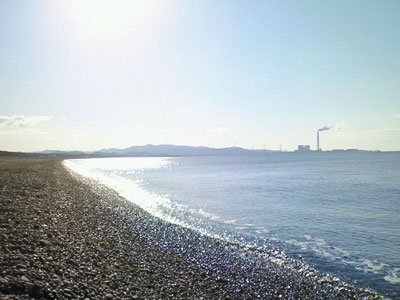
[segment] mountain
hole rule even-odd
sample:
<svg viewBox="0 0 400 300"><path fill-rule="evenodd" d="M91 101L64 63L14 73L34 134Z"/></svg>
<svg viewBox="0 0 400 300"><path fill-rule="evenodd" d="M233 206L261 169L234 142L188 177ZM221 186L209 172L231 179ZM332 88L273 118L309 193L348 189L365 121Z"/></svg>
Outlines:
<svg viewBox="0 0 400 300"><path fill-rule="evenodd" d="M165 144L161 145L157 145L147 144L149 145L138 146L134 146L123 149L117 149L113 148L107 149L103 149L96 152L112 154L113 153L125 156L137 156L137 154L141 154L146 153L152 156L195 156L236 155L240 155L260 153L269 153L274 151L268 150L250 150L238 147L218 148L212 148L201 146L196 147L194 146L185 146Z"/></svg>
<svg viewBox="0 0 400 300"><path fill-rule="evenodd" d="M56 156L65 155L79 157L135 157L158 156L202 156L245 155L275 152L271 150L250 150L238 147L218 148L213 148L201 146L196 147L194 146L185 146L165 144L161 145L157 145L147 144L149 145L137 146L133 146L123 149L113 148L103 149L91 152L75 151L43 150L45 151L36 152L37 154L52 155L58 155Z"/></svg>
<svg viewBox="0 0 400 300"><path fill-rule="evenodd" d="M47 154L58 154L71 155L75 155L79 156L82 155L86 155L91 152L77 151L70 151L52 150L45 150L37 152L34 153Z"/></svg>

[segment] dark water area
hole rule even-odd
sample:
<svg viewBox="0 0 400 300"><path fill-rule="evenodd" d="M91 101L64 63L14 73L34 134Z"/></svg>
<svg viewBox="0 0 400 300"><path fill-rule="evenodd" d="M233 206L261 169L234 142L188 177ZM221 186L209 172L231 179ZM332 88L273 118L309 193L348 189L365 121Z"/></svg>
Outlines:
<svg viewBox="0 0 400 300"><path fill-rule="evenodd" d="M120 192L124 197L131 200L154 215L170 222L197 230L202 233L247 245L254 248L277 249L285 253L287 257L303 262L321 272L330 274L361 288L369 288L392 298L400 298L400 153L346 153L322 152L318 153L281 153L252 156L108 159L75 160L70 167L83 175L97 179Z"/></svg>

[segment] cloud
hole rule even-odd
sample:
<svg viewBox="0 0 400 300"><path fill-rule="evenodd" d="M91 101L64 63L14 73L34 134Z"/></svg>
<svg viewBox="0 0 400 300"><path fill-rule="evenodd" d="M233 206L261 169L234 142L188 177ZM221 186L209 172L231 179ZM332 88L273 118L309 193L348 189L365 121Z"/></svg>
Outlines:
<svg viewBox="0 0 400 300"><path fill-rule="evenodd" d="M38 124L51 120L51 117L47 116L31 116L17 115L14 115L10 116L0 116L0 127L15 128L33 128L37 126Z"/></svg>
<svg viewBox="0 0 400 300"><path fill-rule="evenodd" d="M37 127L42 123L50 121L52 117L40 115L34 116L15 115L9 116L0 115L0 135L20 135L18 134L27 135L46 135L50 133L39 128Z"/></svg>
<svg viewBox="0 0 400 300"><path fill-rule="evenodd" d="M400 118L400 113L396 113L398 114L394 114L393 117L396 118Z"/></svg>

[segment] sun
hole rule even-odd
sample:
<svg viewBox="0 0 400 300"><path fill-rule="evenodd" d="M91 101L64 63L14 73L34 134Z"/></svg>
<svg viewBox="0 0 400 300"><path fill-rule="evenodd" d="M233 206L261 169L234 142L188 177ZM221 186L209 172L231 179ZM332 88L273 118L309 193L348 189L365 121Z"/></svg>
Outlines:
<svg viewBox="0 0 400 300"><path fill-rule="evenodd" d="M145 0L141 1L137 0L73 0L67 2L68 9L79 32L85 35L88 39L105 40L110 40L122 38L130 35L134 35L144 31L149 24L157 20L155 13L158 7L154 1L150 0Z"/></svg>

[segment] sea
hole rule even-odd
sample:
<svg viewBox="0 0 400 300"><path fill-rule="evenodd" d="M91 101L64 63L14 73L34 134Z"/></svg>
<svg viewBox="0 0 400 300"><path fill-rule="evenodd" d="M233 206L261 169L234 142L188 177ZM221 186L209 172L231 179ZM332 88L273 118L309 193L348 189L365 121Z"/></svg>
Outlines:
<svg viewBox="0 0 400 300"><path fill-rule="evenodd" d="M370 289L390 299L400 299L400 152L347 152L284 152L239 156L104 158L67 160L63 163L76 173L94 179L115 190L122 196L157 217L169 222L195 230L212 237L238 242L257 247L271 247L283 252L292 259L298 260L323 273L329 274L357 287Z"/></svg>

